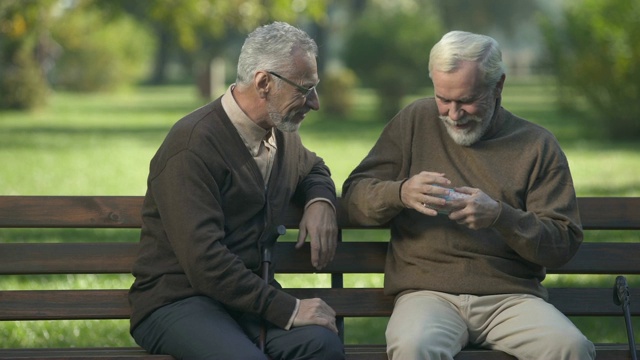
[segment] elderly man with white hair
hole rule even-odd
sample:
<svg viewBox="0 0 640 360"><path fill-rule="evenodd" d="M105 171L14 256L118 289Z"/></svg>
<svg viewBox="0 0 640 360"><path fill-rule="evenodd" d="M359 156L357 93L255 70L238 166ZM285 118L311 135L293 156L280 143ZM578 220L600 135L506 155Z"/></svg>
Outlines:
<svg viewBox="0 0 640 360"><path fill-rule="evenodd" d="M390 121L369 153L346 180L342 192L351 220L363 224L390 224L390 239L385 270L385 293L396 296L394 309L386 330L387 350L390 359L452 359L463 347L472 346L501 350L520 359L594 359L594 346L569 319L547 301L548 292L541 284L545 277L545 267L558 267L568 262L576 252L583 239L576 198L568 162L557 141L550 132L509 112L501 106L505 72L498 43L490 37L455 30L447 34L430 50L429 73L434 85L435 97L417 100L402 110Z"/></svg>

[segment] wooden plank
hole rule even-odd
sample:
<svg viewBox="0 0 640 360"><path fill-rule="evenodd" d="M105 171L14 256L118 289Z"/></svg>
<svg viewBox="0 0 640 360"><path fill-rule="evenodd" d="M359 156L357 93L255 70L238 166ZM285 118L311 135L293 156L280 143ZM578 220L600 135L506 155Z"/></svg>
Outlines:
<svg viewBox="0 0 640 360"><path fill-rule="evenodd" d="M0 302L2 306L0 313L0 320L51 320L68 319L72 320L87 319L127 319L131 313L127 299L127 290L17 290L15 291L0 291ZM389 317L393 307L393 297L384 295L381 288L353 288L341 289L319 288L286 289L286 291L299 298L322 298L336 311L338 316L353 317ZM622 316L622 309L612 303L612 289L598 288L551 288L550 293L550 302L568 316ZM640 316L640 302L632 300L630 309L633 316ZM631 300L640 298L640 289L630 289Z"/></svg>
<svg viewBox="0 0 640 360"><path fill-rule="evenodd" d="M0 228L141 228L141 210L144 198L140 196L0 196ZM284 220L284 225L288 228L297 228L301 217L301 209L291 206Z"/></svg>
<svg viewBox="0 0 640 360"><path fill-rule="evenodd" d="M97 274L120 273L130 273L139 247L139 243L2 243L0 247L0 274L19 274L23 275L40 274Z"/></svg>
<svg viewBox="0 0 640 360"><path fill-rule="evenodd" d="M580 214L584 229L621 229L636 230L640 229L640 197L579 197L578 202Z"/></svg>
<svg viewBox="0 0 640 360"><path fill-rule="evenodd" d="M151 355L142 349L134 347L116 347L112 348L46 348L16 349L0 349L0 360L27 359L42 359L53 360L82 359L119 360L174 360L173 356L165 355Z"/></svg>
<svg viewBox="0 0 640 360"><path fill-rule="evenodd" d="M18 291L0 291L0 303L2 307L0 311L0 320L68 320L91 319L129 319L130 311L127 295L129 290L20 290Z"/></svg>
<svg viewBox="0 0 640 360"><path fill-rule="evenodd" d="M0 274L92 274L129 273L137 255L138 243L0 243ZM339 243L337 252L333 262L324 269L318 271L310 265L309 244L300 249L295 249L295 244L290 242L276 243L274 255L277 273L383 273L387 247L387 242L347 242ZM640 252L640 243L584 243L574 258L566 265L557 269L548 269L548 273L571 274L640 274L640 262L637 257Z"/></svg>
<svg viewBox="0 0 640 360"><path fill-rule="evenodd" d="M66 227L73 228L111 228L115 227L136 228L141 227L140 212L143 200L143 196L0 196L0 227L11 228L15 227L20 228ZM640 197L579 197L578 204L584 229L640 229ZM297 228L300 217L300 209L291 208L284 222L288 228ZM338 209L339 221L344 228L370 228L351 224L346 218L344 207L340 198Z"/></svg>
<svg viewBox="0 0 640 360"><path fill-rule="evenodd" d="M143 198L139 196L0 196L0 227L11 228L137 228L141 227L140 214Z"/></svg>
<svg viewBox="0 0 640 360"><path fill-rule="evenodd" d="M637 260L640 255L640 243L583 243L574 257L566 264L559 268L547 269L547 273L572 274L640 274L640 261Z"/></svg>
<svg viewBox="0 0 640 360"><path fill-rule="evenodd" d="M35 359L60 360L75 359L126 360L173 360L173 357L166 355L149 355L142 349L131 347L127 348L63 348L25 349L0 349L0 360ZM345 349L348 360L387 360L385 345L352 345L346 344ZM455 360L510 360L515 358L502 352L490 350L467 348L454 357ZM631 359L627 344L596 344L597 358L600 360ZM636 354L640 354L639 349Z"/></svg>
<svg viewBox="0 0 640 360"><path fill-rule="evenodd" d="M346 345L347 360L387 360L386 349L386 345ZM454 357L455 360L511 360L516 358L502 352L490 350L470 348L466 348ZM596 344L597 360L631 360L628 344ZM640 358L640 349L635 351Z"/></svg>

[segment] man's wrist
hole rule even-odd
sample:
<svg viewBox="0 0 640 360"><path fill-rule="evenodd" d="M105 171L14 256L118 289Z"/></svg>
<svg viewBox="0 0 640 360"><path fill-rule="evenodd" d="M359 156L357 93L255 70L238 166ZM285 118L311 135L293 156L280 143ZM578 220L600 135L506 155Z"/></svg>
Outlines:
<svg viewBox="0 0 640 360"><path fill-rule="evenodd" d="M285 325L285 330L290 330L293 325L295 318L296 317L299 310L300 304L300 300L298 299L296 299L296 304L293 312L286 326Z"/></svg>

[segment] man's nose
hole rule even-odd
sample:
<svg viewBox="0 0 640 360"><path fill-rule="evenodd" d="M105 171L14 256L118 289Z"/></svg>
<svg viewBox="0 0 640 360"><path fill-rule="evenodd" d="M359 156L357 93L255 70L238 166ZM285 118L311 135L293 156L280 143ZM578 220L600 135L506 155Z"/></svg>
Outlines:
<svg viewBox="0 0 640 360"><path fill-rule="evenodd" d="M448 110L448 115L451 120L456 121L460 120L461 119L463 115L463 111L461 108L460 104L456 102L451 102L451 103Z"/></svg>
<svg viewBox="0 0 640 360"><path fill-rule="evenodd" d="M306 97L305 102L307 106L316 111L320 109L320 103L318 94L316 89L314 87L314 90Z"/></svg>

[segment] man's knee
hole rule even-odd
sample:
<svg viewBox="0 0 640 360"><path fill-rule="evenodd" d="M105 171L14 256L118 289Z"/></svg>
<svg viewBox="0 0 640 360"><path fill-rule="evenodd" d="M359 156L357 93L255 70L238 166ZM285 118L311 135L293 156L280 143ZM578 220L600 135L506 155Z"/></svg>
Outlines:
<svg viewBox="0 0 640 360"><path fill-rule="evenodd" d="M344 347L342 342L336 334L329 330L321 326L321 330L317 332L317 336L310 340L309 346L312 354L318 354L318 357L313 357L319 359L344 359Z"/></svg>
<svg viewBox="0 0 640 360"><path fill-rule="evenodd" d="M554 339L550 339L545 343L549 344L549 354L555 354L554 356L559 359L570 359L583 360L595 359L595 347L592 342L587 339L583 334L578 331L576 332L555 337Z"/></svg>
<svg viewBox="0 0 640 360"><path fill-rule="evenodd" d="M548 332L537 337L535 342L530 343L530 346L518 347L514 347L512 351L504 350L521 359L533 359L531 360L544 359L575 360L586 360L595 359L595 348L592 342L587 339L581 332L576 329L575 331L566 331L562 333L554 332Z"/></svg>
<svg viewBox="0 0 640 360"><path fill-rule="evenodd" d="M344 359L344 347L338 335L324 327L315 325L311 325L293 329L285 338L277 342L281 345L284 342L286 346L279 346L281 348L275 351L278 358L285 359L318 359L337 360Z"/></svg>
<svg viewBox="0 0 640 360"><path fill-rule="evenodd" d="M452 339L447 340L447 337L443 337L443 333L434 331L431 329L425 331L403 332L395 333L387 329L386 335L387 347L387 354L390 359L435 359L452 358L455 354L461 350L460 345Z"/></svg>

